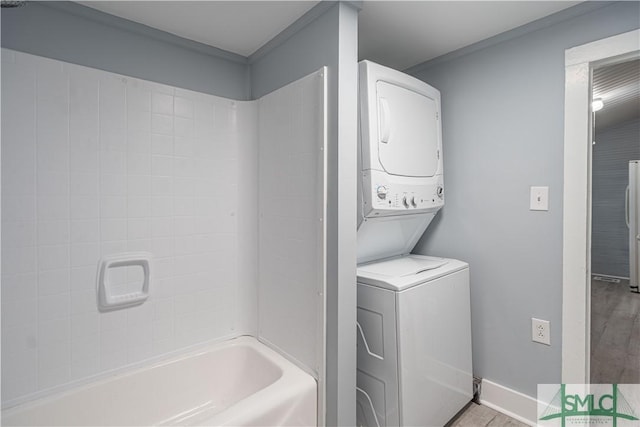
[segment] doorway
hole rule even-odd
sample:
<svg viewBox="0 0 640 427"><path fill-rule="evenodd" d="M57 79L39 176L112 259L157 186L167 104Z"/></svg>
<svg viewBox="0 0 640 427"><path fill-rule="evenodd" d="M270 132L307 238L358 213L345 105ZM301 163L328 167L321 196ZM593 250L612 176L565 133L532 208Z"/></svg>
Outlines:
<svg viewBox="0 0 640 427"><path fill-rule="evenodd" d="M590 382L590 361L591 245L591 151L592 131L590 114L591 92L591 72L595 67L622 62L640 57L640 29L625 33L569 49L565 53L565 127L564 150L563 231L563 276L562 383L585 384Z"/></svg>
<svg viewBox="0 0 640 427"><path fill-rule="evenodd" d="M634 227L629 228L629 196L627 192L629 181L629 161L640 159L640 58L594 68L592 75L592 111L593 136L592 155L591 228L590 383L640 383L640 295L637 291L637 282L630 284L630 266L637 257L630 258L631 232L635 235Z"/></svg>

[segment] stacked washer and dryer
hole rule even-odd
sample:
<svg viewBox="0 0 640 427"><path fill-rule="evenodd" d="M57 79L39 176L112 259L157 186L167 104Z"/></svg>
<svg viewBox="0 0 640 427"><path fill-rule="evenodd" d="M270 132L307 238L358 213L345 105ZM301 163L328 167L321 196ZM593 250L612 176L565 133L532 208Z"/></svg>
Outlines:
<svg viewBox="0 0 640 427"><path fill-rule="evenodd" d="M469 277L468 265L462 261L411 254L412 249L444 203L442 146L439 91L425 83L398 71L367 61L359 63L360 122L359 143L358 219L357 322L358 339L357 360L357 425L374 427L393 426L443 426L472 399L473 387L471 348Z"/></svg>

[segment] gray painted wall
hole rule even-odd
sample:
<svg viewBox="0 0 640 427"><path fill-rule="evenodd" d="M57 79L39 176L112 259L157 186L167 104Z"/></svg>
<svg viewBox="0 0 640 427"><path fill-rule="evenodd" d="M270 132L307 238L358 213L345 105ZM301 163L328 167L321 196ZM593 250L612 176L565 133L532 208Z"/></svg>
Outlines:
<svg viewBox="0 0 640 427"><path fill-rule="evenodd" d="M3 9L1 13L1 41L2 47L161 83L210 94L240 100L249 99L247 59L241 56L185 39L70 2L30 2L26 6L14 9Z"/></svg>
<svg viewBox="0 0 640 427"><path fill-rule="evenodd" d="M602 130L598 129L596 116L596 128L595 139L596 143L593 147L592 180L592 253L591 257L593 273L623 277L629 277L629 231L625 222L625 190L628 184L628 161L640 159L640 119L625 122Z"/></svg>
<svg viewBox="0 0 640 427"><path fill-rule="evenodd" d="M352 3L334 3L326 12L327 4L320 4L310 12L323 14L294 34L286 33L276 38L282 38L275 47L260 51L250 60L252 97L257 98L318 69L324 65L328 66L328 86L327 185L327 271L326 378L326 425L355 425L356 317L356 257L355 252L356 230L355 218L356 182L357 96L357 9Z"/></svg>
<svg viewBox="0 0 640 427"><path fill-rule="evenodd" d="M250 83L252 99L257 99L270 92L307 75L325 65L329 66L335 71L338 64L338 38L339 13L338 8L331 6L327 3L317 5L297 22L277 36L265 46L249 57L250 67ZM329 74L329 83L335 89L335 83ZM316 17L304 25L307 16Z"/></svg>
<svg viewBox="0 0 640 427"><path fill-rule="evenodd" d="M415 75L439 89L442 93L444 169L446 203L416 247L416 253L458 258L470 262L474 374L535 397L538 383L559 383L561 378L562 232L564 77L564 50L569 48L640 27L640 2L618 2L596 9L580 9L563 22L552 19L531 33L515 32L516 38L501 37L497 44L485 43L480 50L470 49L413 69ZM529 211L529 186L550 186L550 208L548 212ZM531 317L549 320L551 324L551 347L531 342Z"/></svg>

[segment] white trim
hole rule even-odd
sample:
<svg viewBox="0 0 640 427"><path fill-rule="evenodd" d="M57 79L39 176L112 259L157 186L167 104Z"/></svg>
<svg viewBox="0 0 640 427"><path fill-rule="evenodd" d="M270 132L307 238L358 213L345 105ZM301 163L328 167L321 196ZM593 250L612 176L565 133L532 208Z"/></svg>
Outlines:
<svg viewBox="0 0 640 427"><path fill-rule="evenodd" d="M588 346L587 322L588 318L588 278L590 278L589 266L590 232L588 225L589 218L590 192L588 187L590 154L589 137L590 116L588 106L590 98L589 93L589 63L566 66L565 103L564 181L563 216L563 304L562 383L586 383L588 371L586 353Z"/></svg>
<svg viewBox="0 0 640 427"><path fill-rule="evenodd" d="M586 44L565 50L565 67L592 62L628 54L638 49L640 34L640 30L635 30L599 40Z"/></svg>
<svg viewBox="0 0 640 427"><path fill-rule="evenodd" d="M321 296L318 300L320 305L318 318L319 340L318 347L322 350L319 358L318 377L318 403L317 422L318 426L325 425L326 409L326 352L327 332L326 328L327 304L326 298L327 292L327 225L327 202L328 180L327 152L329 127L328 116L328 67L324 66L318 71L322 102L322 125L319 130L319 138L322 144L319 148L322 152L319 156L319 179L321 183L322 204L319 208L320 222L319 227L320 239L322 248L319 267L321 280L320 287Z"/></svg>
<svg viewBox="0 0 640 427"><path fill-rule="evenodd" d="M562 372L562 383L589 383L590 283L590 224L591 220L590 209L591 184L590 177L591 145L590 141L591 121L589 104L590 100L590 74L593 67L598 62L640 51L640 31L639 29L569 49L565 53L565 118L564 151L563 271Z"/></svg>
<svg viewBox="0 0 640 427"><path fill-rule="evenodd" d="M537 400L534 398L501 385L483 378L480 399L480 403L530 426L537 426Z"/></svg>

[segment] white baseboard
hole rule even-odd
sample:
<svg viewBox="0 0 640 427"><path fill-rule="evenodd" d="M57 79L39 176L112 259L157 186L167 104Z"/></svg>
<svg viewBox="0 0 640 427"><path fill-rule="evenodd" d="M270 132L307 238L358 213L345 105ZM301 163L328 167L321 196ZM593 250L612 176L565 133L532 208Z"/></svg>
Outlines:
<svg viewBox="0 0 640 427"><path fill-rule="evenodd" d="M592 279L594 277L603 277L619 279L623 280L627 280L631 279L629 277L619 276L605 274L601 274L593 273L592 271L591 275Z"/></svg>
<svg viewBox="0 0 640 427"><path fill-rule="evenodd" d="M503 386L483 378L480 398L480 403L519 421L532 426L537 426L537 399Z"/></svg>

